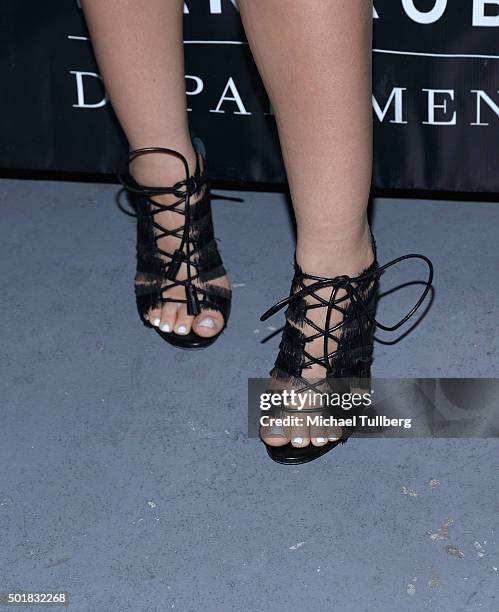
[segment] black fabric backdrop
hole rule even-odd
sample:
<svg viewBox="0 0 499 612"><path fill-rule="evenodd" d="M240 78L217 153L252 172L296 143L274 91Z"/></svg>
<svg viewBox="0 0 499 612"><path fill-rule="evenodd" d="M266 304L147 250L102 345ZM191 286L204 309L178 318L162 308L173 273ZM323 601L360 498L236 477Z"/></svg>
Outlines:
<svg viewBox="0 0 499 612"><path fill-rule="evenodd" d="M498 151L499 100L499 0L375 0L373 109L375 129L375 162L373 182L375 187L390 188L499 192ZM1 75L0 116L2 120L0 168L102 173L116 172L126 149L126 141L108 104L102 104L104 95L79 4L72 0L29 1L3 0L1 7ZM243 33L235 0L187 0L185 6L186 78L192 132L203 139L208 151L211 174L216 178L235 181L281 183L285 180L274 121Z"/></svg>

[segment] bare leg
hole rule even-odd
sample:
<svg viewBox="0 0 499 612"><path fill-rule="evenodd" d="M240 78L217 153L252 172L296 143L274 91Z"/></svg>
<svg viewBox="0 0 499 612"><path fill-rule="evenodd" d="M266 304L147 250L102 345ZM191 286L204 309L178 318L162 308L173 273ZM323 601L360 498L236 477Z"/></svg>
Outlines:
<svg viewBox="0 0 499 612"><path fill-rule="evenodd" d="M187 158L192 174L195 166L195 155L190 138L186 106L183 45L182 40L182 0L146 0L81 0L89 28L93 45L109 98L128 139L131 149L155 146L178 150ZM195 318L188 316L185 305L166 303L162 308L149 312L149 320L166 331L188 334L192 325L199 336L214 336L223 326L223 316L217 311L204 310ZM134 177L139 183L154 186L167 186L185 178L182 166L177 159L164 155L149 154L138 158L133 162L131 170ZM172 229L179 226L179 217L175 213L163 212L155 217L162 226ZM161 248L172 253L178 245L178 239L169 236L161 239ZM167 296L183 299L184 290L181 286L167 291ZM229 288L227 276L211 282ZM166 204L172 203L172 196L161 196L154 198ZM206 318L213 321L213 327L200 325Z"/></svg>
<svg viewBox="0 0 499 612"><path fill-rule="evenodd" d="M297 260L305 272L320 276L355 275L372 263L373 258L366 212L371 179L372 160L371 62L372 20L372 1L361 0L240 0L240 8L248 40L274 109L297 223ZM295 446L304 446L310 443L310 432L294 431L291 436L302 440ZM321 377L325 370L315 363L310 372L310 377ZM322 343L322 339L312 343L311 354L321 355ZM320 432L312 432L313 444L325 443ZM318 309L315 322L324 328L323 309ZM276 444L288 443L289 438Z"/></svg>

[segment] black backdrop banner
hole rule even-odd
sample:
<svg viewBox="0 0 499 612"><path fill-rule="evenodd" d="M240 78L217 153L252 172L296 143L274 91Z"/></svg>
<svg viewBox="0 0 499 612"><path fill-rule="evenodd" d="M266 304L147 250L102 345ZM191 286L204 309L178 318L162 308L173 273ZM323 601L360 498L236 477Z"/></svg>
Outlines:
<svg viewBox="0 0 499 612"><path fill-rule="evenodd" d="M387 188L499 192L499 0L374 0L374 60L373 113L375 133L374 187ZM29 1L3 0L1 4L1 75L0 114L2 121L0 168L100 173L116 173L128 146L105 96L79 4L73 0ZM242 29L236 0L187 0L184 8L186 67L186 87L192 132L203 139L209 155L210 174L218 179L242 182L284 183L285 179L274 120L268 100L255 67Z"/></svg>

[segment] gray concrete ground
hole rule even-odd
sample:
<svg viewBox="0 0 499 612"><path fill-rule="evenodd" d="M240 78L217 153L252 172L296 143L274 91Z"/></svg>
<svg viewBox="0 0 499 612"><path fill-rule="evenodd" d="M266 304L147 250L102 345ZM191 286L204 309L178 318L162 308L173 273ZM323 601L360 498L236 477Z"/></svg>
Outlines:
<svg viewBox="0 0 499 612"><path fill-rule="evenodd" d="M244 193L245 203L215 202L216 226L235 288L233 314L227 334L208 351L177 352L139 324L133 303L134 221L115 207L116 185L3 180L0 187L2 292L1 392L0 589L68 590L73 611L270 611L326 609L359 612L499 610L497 440L354 440L315 463L289 469L270 462L260 442L245 437L247 377L265 376L275 357L278 338L261 345L270 325L278 327L283 318L260 324L258 315L289 291L293 237L282 195ZM499 204L380 199L375 202L374 226L382 262L403 253L420 250L435 260L435 301L422 323L401 343L376 346L376 376L499 376L498 337ZM394 320L402 310L402 297L391 297L379 308L382 321ZM409 279L419 269L409 265L390 274L390 283Z"/></svg>

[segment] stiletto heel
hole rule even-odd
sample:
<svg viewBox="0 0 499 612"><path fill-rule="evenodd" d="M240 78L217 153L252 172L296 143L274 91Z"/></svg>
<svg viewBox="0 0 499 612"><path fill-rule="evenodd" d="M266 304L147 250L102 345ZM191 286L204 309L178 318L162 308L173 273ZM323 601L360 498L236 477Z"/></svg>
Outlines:
<svg viewBox="0 0 499 612"><path fill-rule="evenodd" d="M145 326L151 327L167 342L180 348L193 349L205 348L213 343L227 327L231 305L231 290L210 283L226 274L215 240L211 212L211 197L204 163L201 171L201 146L193 141L196 154L196 169L191 177L187 159L178 151L161 147L149 147L130 151L127 165L140 156L153 153L174 156L182 162L185 172L185 179L169 187L151 187L138 184L129 173L117 175L121 184L136 197L137 225L137 268L135 280L135 291L138 313ZM186 335L164 332L149 322L147 312L168 302L187 304L187 315L196 316L205 309L220 311L225 321L222 330L213 337L201 337L193 331ZM172 230L164 227L157 221L156 214L167 211L176 213L184 217L184 224ZM171 253L163 250L157 242L168 236L180 239L180 245ZM168 296L168 290L181 285L185 291L185 299L179 299ZM171 204L165 205L155 201L151 197L168 194L178 198ZM177 278L182 265L185 264L186 279ZM191 198L201 195L200 199L194 203L190 203Z"/></svg>
<svg viewBox="0 0 499 612"><path fill-rule="evenodd" d="M322 382L326 384L333 379L365 380L370 378L375 327L388 331L395 331L410 318L422 304L431 288L433 276L433 263L424 255L410 254L399 257L380 267L377 262L375 241L372 237L374 262L356 277L344 275L331 278L315 276L305 273L295 261L295 272L290 295L273 306L261 316L262 322L286 306L286 322L275 365L270 374L272 378L292 384L298 394L316 389L321 385L303 378L303 370L317 363L325 368L325 376ZM384 271L397 263L409 259L420 259L428 265L428 277L425 283L425 288L417 302L407 314L394 325L388 326L377 321L375 317L378 298L378 280ZM341 438L321 446L294 447L291 443L281 446L270 446L262 439L269 455L274 461L284 464L301 464L317 459L341 444L345 443L354 431L344 426ZM316 308L326 308L325 328L321 329L307 317L307 311ZM306 344L321 337L324 342L323 355L319 358L313 356L307 351ZM332 310L339 311L342 317L341 322L331 327ZM304 325L318 332L306 337L302 330ZM322 289L331 289L328 300L316 292ZM327 344L330 339L337 345L331 352ZM306 301L306 296L315 300L312 304ZM344 290L344 296L338 297L339 290Z"/></svg>

